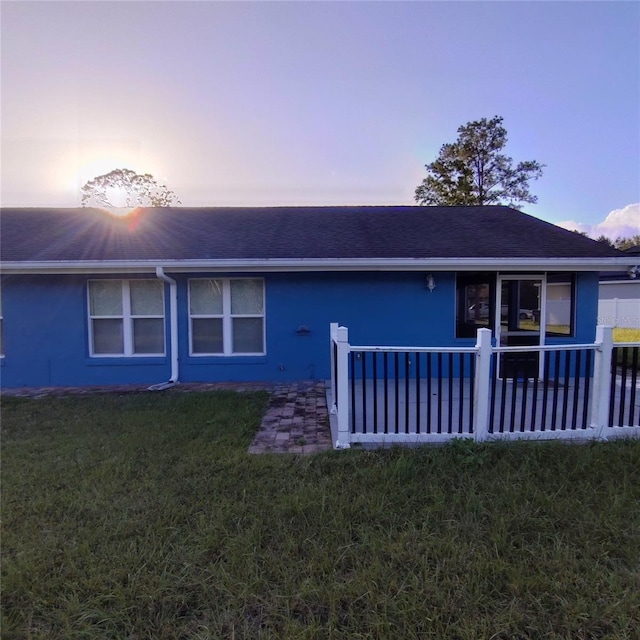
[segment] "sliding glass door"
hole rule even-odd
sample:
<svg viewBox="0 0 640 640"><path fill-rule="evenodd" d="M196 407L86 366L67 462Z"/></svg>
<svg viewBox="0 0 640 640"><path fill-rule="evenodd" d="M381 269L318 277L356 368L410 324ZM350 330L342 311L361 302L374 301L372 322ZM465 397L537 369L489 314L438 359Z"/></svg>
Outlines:
<svg viewBox="0 0 640 640"><path fill-rule="evenodd" d="M500 346L508 347L515 346L538 346L544 344L545 327L546 279L545 275L525 276L505 275L498 277L496 301L495 327L496 343ZM543 359L540 352L512 354L500 354L498 377L515 378L530 378L535 379L542 376L543 366Z"/></svg>

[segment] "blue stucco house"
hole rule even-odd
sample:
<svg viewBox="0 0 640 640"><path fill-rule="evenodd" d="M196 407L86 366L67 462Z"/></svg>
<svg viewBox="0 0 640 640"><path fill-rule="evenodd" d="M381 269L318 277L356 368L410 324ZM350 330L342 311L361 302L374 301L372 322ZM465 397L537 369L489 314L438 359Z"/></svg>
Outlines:
<svg viewBox="0 0 640 640"><path fill-rule="evenodd" d="M275 381L329 378L329 326L332 321L347 325L355 344L410 346L460 346L474 343L477 328L489 327L500 345L593 342L597 317L599 272L626 269L628 260L621 252L504 206L479 207L324 207L136 209L121 217L99 209L2 209L0 213L1 251L1 345L0 372L2 387L68 386L209 381Z"/></svg>

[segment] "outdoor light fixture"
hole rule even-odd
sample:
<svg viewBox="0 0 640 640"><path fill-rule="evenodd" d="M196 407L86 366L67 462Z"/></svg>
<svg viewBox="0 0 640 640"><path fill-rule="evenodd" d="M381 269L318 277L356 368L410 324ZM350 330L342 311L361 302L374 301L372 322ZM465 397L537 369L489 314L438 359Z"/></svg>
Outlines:
<svg viewBox="0 0 640 640"><path fill-rule="evenodd" d="M427 287L430 293L432 293L436 286L434 278L432 274L429 274L426 279L427 283Z"/></svg>
<svg viewBox="0 0 640 640"><path fill-rule="evenodd" d="M634 279L640 274L640 266L630 266L627 272L629 277L629 278Z"/></svg>

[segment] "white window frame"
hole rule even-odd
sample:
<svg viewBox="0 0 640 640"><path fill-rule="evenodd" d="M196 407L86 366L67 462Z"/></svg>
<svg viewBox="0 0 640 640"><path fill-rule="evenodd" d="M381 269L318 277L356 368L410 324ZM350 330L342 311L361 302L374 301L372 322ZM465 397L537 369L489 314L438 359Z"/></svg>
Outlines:
<svg viewBox="0 0 640 640"><path fill-rule="evenodd" d="M241 357L262 356L266 355L266 306L264 278L249 277L245 278L222 278L213 276L209 278L192 278L188 280L189 343L189 355L193 357ZM191 314L191 281L213 280L222 282L222 290L223 310L222 314ZM231 314L231 281L258 280L262 285L262 314ZM260 318L262 322L262 340L263 350L259 352L233 352L233 320L237 318ZM222 319L223 351L210 353L194 352L193 347L193 319Z"/></svg>
<svg viewBox="0 0 640 640"><path fill-rule="evenodd" d="M90 356L96 358L128 358L132 357L139 358L160 357L166 355L166 341L165 298L164 286L162 286L162 315L149 315L131 314L130 280L106 279L92 279L87 281L87 311L89 320L88 325L89 349ZM91 305L90 290L92 282L119 282L121 286L122 306L122 315L101 315L97 316L91 314ZM94 353L93 324L94 319L100 320L107 319L120 319L123 323L123 353ZM151 353L134 353L134 334L133 327L135 319L161 319L163 323L163 352Z"/></svg>

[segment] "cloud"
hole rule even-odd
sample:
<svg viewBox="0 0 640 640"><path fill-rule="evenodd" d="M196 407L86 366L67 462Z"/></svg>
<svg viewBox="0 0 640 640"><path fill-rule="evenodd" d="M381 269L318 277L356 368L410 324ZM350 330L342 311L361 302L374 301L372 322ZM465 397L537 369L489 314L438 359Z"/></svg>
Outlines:
<svg viewBox="0 0 640 640"><path fill-rule="evenodd" d="M554 224L560 227L572 231L584 232L589 233L591 229L591 225L586 224L582 223L572 220L562 221Z"/></svg>
<svg viewBox="0 0 640 640"><path fill-rule="evenodd" d="M611 211L602 222L592 225L585 224L571 220L557 223L560 227L571 230L576 230L582 232L586 232L591 238L597 238L604 235L610 239L615 240L620 237L624 238L640 234L640 203L635 203L624 206L625 207Z"/></svg>

